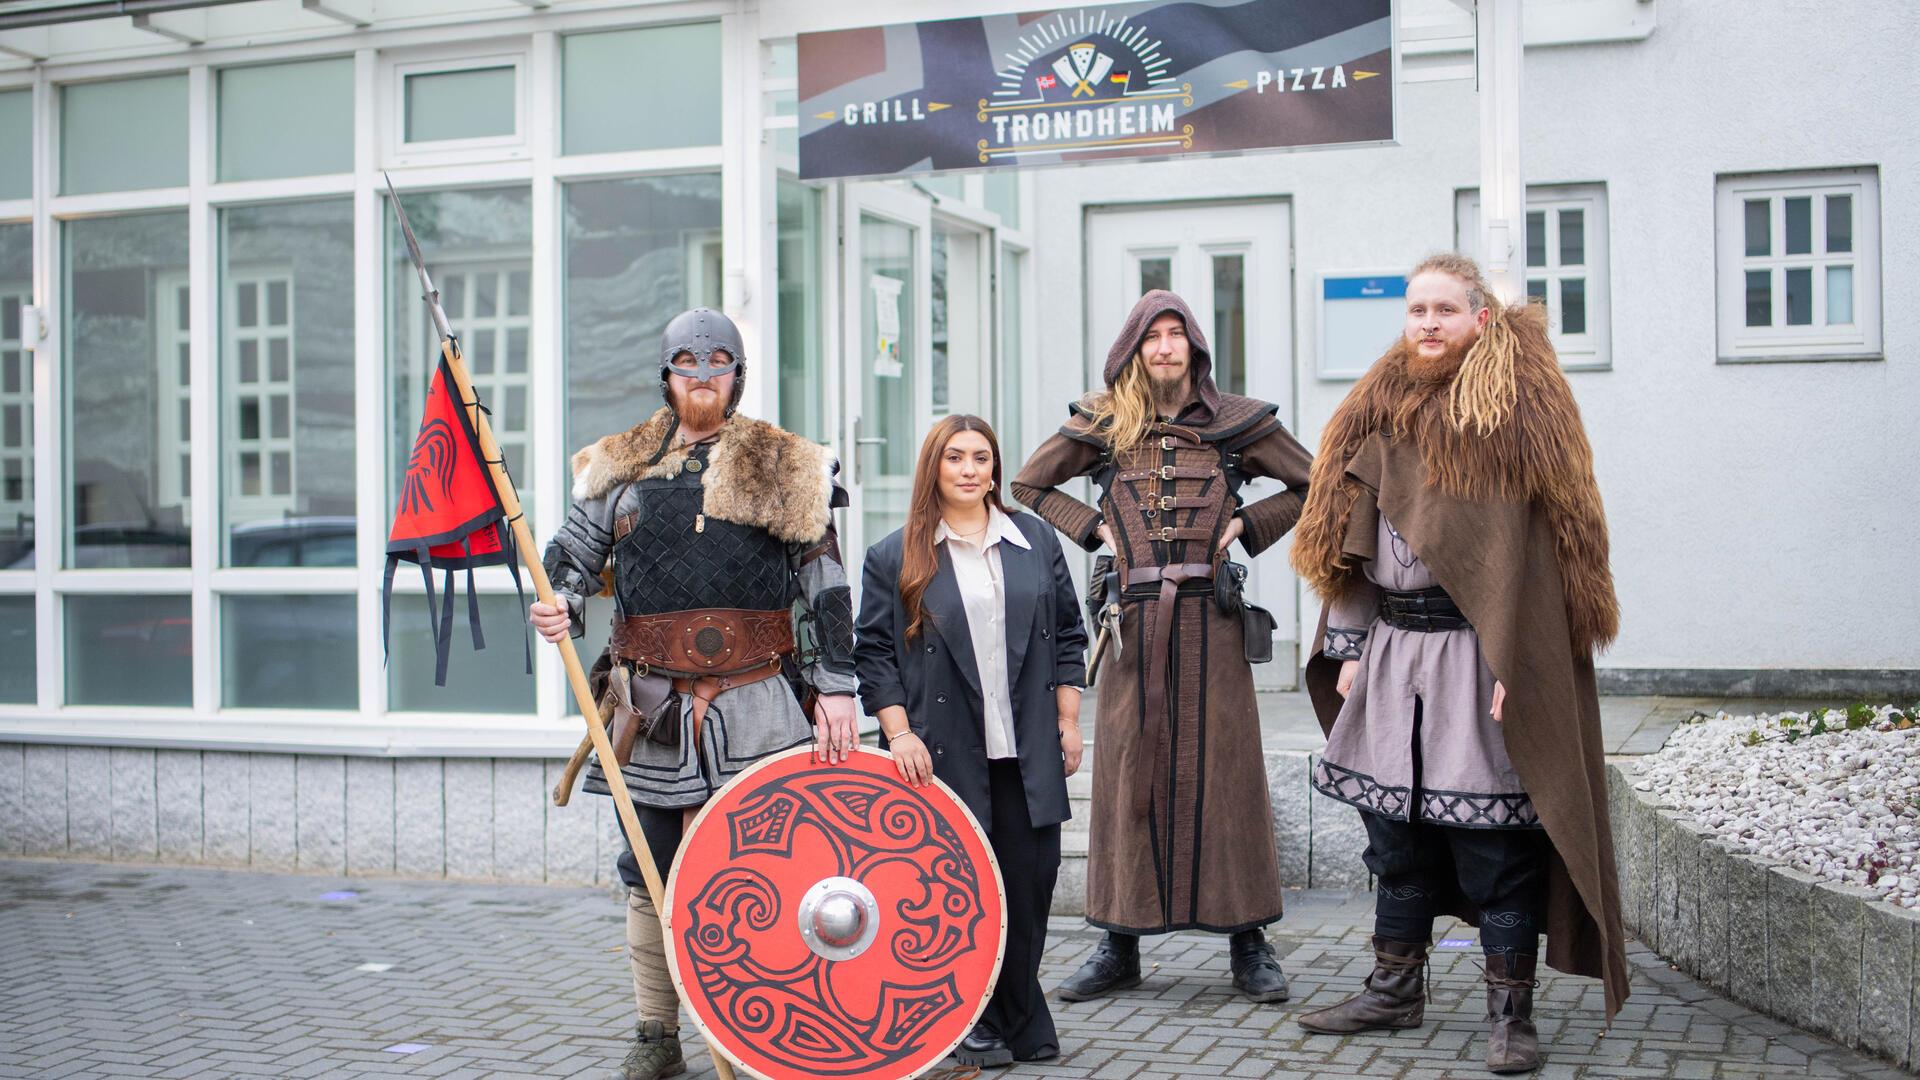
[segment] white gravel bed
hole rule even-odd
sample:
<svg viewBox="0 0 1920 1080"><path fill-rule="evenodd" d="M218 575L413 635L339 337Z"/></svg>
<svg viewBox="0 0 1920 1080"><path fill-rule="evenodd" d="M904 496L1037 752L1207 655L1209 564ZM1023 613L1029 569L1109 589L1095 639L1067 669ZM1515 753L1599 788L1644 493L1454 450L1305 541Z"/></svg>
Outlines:
<svg viewBox="0 0 1920 1080"><path fill-rule="evenodd" d="M1772 859L1822 879L1868 888L1894 904L1920 910L1920 716L1909 708L1856 706L1852 709L1742 716L1697 714L1694 720L1677 728L1661 751L1639 759L1636 785L1746 852Z"/></svg>

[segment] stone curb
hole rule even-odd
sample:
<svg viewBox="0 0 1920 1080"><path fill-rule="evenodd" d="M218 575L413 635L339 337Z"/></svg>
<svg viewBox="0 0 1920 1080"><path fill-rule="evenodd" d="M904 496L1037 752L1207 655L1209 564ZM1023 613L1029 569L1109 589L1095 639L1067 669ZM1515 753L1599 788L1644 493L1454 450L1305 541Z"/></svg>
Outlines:
<svg viewBox="0 0 1920 1080"><path fill-rule="evenodd" d="M1743 1005L1910 1069L1920 1065L1920 912L1883 902L1868 890L1824 882L1780 864L1741 852L1646 793L1634 790L1635 772L1631 763L1609 762L1608 781L1624 920L1627 929L1668 962Z"/></svg>

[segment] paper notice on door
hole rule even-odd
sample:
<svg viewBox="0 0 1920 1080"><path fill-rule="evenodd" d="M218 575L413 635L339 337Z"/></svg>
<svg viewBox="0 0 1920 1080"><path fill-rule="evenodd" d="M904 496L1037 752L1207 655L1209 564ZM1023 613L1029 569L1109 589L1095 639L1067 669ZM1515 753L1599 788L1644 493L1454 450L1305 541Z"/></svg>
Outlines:
<svg viewBox="0 0 1920 1080"><path fill-rule="evenodd" d="M875 315L875 354L873 362L874 373L877 377L898 378L905 373L899 354L900 310L900 298L904 283L899 280L874 274L870 279Z"/></svg>

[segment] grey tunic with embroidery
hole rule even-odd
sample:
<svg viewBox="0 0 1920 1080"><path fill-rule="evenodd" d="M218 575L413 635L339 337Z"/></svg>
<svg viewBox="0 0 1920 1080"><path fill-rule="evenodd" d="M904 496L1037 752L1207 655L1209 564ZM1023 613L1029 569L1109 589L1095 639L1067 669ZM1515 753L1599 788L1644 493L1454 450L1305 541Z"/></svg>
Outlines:
<svg viewBox="0 0 1920 1080"><path fill-rule="evenodd" d="M691 696L680 695L679 736L674 747L639 738L622 772L634 803L661 808L699 807L728 780L764 756L812 741L813 728L786 679L777 677L723 691L712 701L703 718L698 755L688 752L695 739ZM577 499L547 548L544 562L572 616L574 637L583 634L584 595L599 591L600 576L616 546L615 521L638 510L642 502L635 484L622 483L600 498ZM815 638L845 637L844 648L822 648L815 660L800 670L804 680L822 695L853 695L857 684L851 665L850 618L846 615L848 582L837 552L804 559L809 544L788 543L787 555L800 599L813 615ZM588 769L584 790L598 794L610 793L596 757ZM705 462L712 446L701 443L688 453Z"/></svg>
<svg viewBox="0 0 1920 1080"><path fill-rule="evenodd" d="M1320 792L1386 818L1477 828L1539 828L1539 819L1508 756L1500 724L1492 719L1493 679L1472 628L1435 632L1398 629L1378 619L1380 588L1410 592L1439 584L1408 544L1380 514L1374 556L1365 566L1365 582L1329 610L1324 654L1331 659L1360 661L1354 684L1339 713L1311 781ZM1422 707L1419 731L1415 731L1416 698ZM1418 777L1414 757L1416 739L1419 752Z"/></svg>

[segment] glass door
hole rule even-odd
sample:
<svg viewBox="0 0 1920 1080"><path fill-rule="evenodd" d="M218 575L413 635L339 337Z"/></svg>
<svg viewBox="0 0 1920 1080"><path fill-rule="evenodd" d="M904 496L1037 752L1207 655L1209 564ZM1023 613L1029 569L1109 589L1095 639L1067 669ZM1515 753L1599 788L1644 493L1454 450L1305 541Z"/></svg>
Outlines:
<svg viewBox="0 0 1920 1080"><path fill-rule="evenodd" d="M849 184L842 187L844 202L843 305L847 407L843 412L851 446L849 535L846 549L851 567L871 544L904 525L919 441L932 414L933 370L929 358L932 317L927 275L931 261L930 212L925 198L879 184Z"/></svg>

